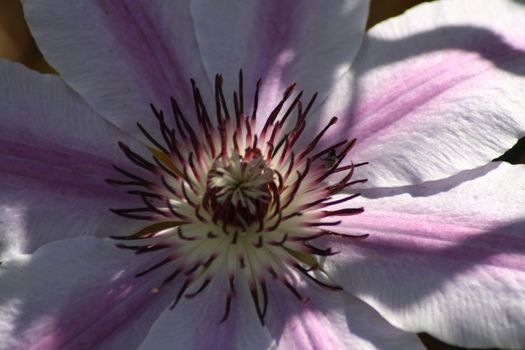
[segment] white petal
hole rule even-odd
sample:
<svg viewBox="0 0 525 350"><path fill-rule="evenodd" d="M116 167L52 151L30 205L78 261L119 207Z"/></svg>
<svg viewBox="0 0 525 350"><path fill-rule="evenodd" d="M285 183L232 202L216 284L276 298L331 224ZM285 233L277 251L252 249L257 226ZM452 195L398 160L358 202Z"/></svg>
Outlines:
<svg viewBox="0 0 525 350"><path fill-rule="evenodd" d="M383 22L370 30L353 65L353 76L340 83L323 113L327 120L334 113L343 120L338 130L348 130L345 136L358 138L357 145L352 154L354 162L370 161L370 166L360 169L372 186L398 186L445 178L463 170L475 168L499 156L525 134L525 119L523 115L525 108L525 22L525 7L513 1L449 0L429 3L419 6L399 17Z"/></svg>
<svg viewBox="0 0 525 350"><path fill-rule="evenodd" d="M221 276L215 276L209 286L203 291L191 299L183 297L173 310L166 310L155 323L140 348L142 350L156 349L160 350L177 349L233 349L275 349L275 342L266 329L262 327L256 315L254 307L246 287L243 283L237 283L236 294L232 301L230 311L227 319L220 323L225 313L228 288L227 280Z"/></svg>
<svg viewBox="0 0 525 350"><path fill-rule="evenodd" d="M152 103L170 113L169 100L170 96L177 98L188 115L193 115L193 103L189 79L193 76L200 84L201 90L207 91L210 86L200 60L200 56L194 36L193 25L189 12L189 0L116 1L98 2L83 0L75 1L63 0L46 3L40 1L26 0L24 5L25 16L38 45L50 63L71 86L81 94L96 111L129 133L138 133L136 122L153 125L154 118L148 104Z"/></svg>
<svg viewBox="0 0 525 350"><path fill-rule="evenodd" d="M160 276L155 272L139 277L133 276L152 263L152 255L139 256L114 247L114 242L85 237L50 243L32 255L20 256L3 263L0 272L0 298L2 302L0 309L0 349L79 349L132 349L138 346L157 317L173 298L171 287L156 294L151 292L152 288L158 286Z"/></svg>
<svg viewBox="0 0 525 350"><path fill-rule="evenodd" d="M350 292L369 303L394 325L411 332L427 332L449 343L470 347L489 347L520 348L525 346L525 263L523 257L525 253L525 166L493 163L481 168L461 173L449 179L401 189L372 191L368 194L379 198L355 200L355 206L365 206L365 213L348 218L338 229L348 234L370 234L365 240L328 240L327 244L341 253L326 260L326 265L334 279Z"/></svg>
<svg viewBox="0 0 525 350"><path fill-rule="evenodd" d="M367 350L400 350L425 349L416 334L406 333L392 326L386 321L372 308L363 302L341 291L337 292L326 290L322 290L312 285L300 290L303 296L309 298L308 302L304 303L297 300L290 291L279 285L269 285L269 306L266 324L272 336L276 339L279 349L286 350L314 350L344 349Z"/></svg>
<svg viewBox="0 0 525 350"><path fill-rule="evenodd" d="M166 310L154 325L140 349L171 349L175 348L188 349L251 349L255 350L274 349L292 350L297 349L342 349L346 348L359 350L424 349L416 335L403 332L388 324L381 316L365 303L342 292L334 293L313 288L305 290L311 298L309 303L301 303L286 289L282 285L268 284L269 305L264 327L256 315L255 308L246 285L236 283L236 291L228 318L221 323L226 304L227 284L216 277L207 289L192 299L183 298L174 310Z"/></svg>
<svg viewBox="0 0 525 350"><path fill-rule="evenodd" d="M222 73L226 78L225 83L230 87L236 87L238 70L242 68L245 74L246 98L252 100L256 79L263 78L263 86L258 115L266 117L282 97L283 90L292 83L298 83L298 88L305 91L305 97L309 98L314 92L319 92L321 100L329 91L335 82L348 70L361 42L368 11L368 0L317 1L313 0L289 1L272 0L268 1L249 1L227 0L216 1L198 0L192 2L191 11L194 17L196 33L204 64L211 79L217 73Z"/></svg>
<svg viewBox="0 0 525 350"><path fill-rule="evenodd" d="M2 111L0 134L0 220L0 253L4 255L11 251L29 252L52 240L81 235L115 235L133 229L136 225L109 212L110 207L129 206L129 196L121 189L110 186L104 179L116 176L111 164L119 164L125 159L117 144L118 140L132 144L136 142L92 111L86 103L58 77L51 75L43 75L8 61L0 61L0 107Z"/></svg>

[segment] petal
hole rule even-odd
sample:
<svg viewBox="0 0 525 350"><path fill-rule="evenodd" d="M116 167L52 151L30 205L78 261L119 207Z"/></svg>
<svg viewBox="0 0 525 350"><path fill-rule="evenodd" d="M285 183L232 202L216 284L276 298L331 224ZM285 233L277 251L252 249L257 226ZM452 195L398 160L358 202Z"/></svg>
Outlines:
<svg viewBox="0 0 525 350"><path fill-rule="evenodd" d="M221 276L215 276L209 286L193 298L182 298L173 310L166 310L155 323L140 348L142 350L156 349L160 350L169 349L229 349L275 349L275 342L266 329L262 327L257 317L246 286L241 283L236 283L237 291L232 301L230 310L226 320L221 322L226 310L227 293L229 288L227 283L228 279Z"/></svg>
<svg viewBox="0 0 525 350"><path fill-rule="evenodd" d="M475 168L499 156L525 134L525 119L522 114L525 107L525 27L524 23L525 7L514 1L453 0L433 2L419 6L399 17L384 22L371 29L353 66L353 75L334 89L335 93L322 114L328 119L334 113L344 121L339 130L348 130L347 137L358 139L353 162L369 161L371 165L361 170L372 186L398 186L445 178L463 170ZM348 104L349 96L353 96L353 102Z"/></svg>
<svg viewBox="0 0 525 350"><path fill-rule="evenodd" d="M272 349L350 349L362 350L376 349L380 350L397 349L407 350L424 348L416 335L403 332L388 324L381 316L365 303L342 292L336 293L315 289L307 290L311 299L307 304L298 301L290 292L279 285L268 284L269 305L264 327L256 315L255 308L246 285L236 283L236 291L228 317L224 322L220 322L225 312L227 287L226 279L215 279L204 292L191 299L183 298L174 310L166 310L154 325L140 349L171 349L175 348L188 349L251 349L255 350Z"/></svg>
<svg viewBox="0 0 525 350"><path fill-rule="evenodd" d="M481 168L461 173L449 179L398 190L378 190L367 193L379 198L356 200L356 206L365 206L365 212L344 221L339 230L351 234L371 234L365 240L328 240L328 244L341 253L326 260L326 267L334 279L350 292L369 303L394 325L411 332L427 332L449 343L470 347L489 347L520 348L525 346L525 221L525 166L493 163Z"/></svg>
<svg viewBox="0 0 525 350"><path fill-rule="evenodd" d="M304 289L303 295L310 299L306 303L298 301L291 293L280 286L273 286L269 287L269 313L267 317L267 327L272 335L277 341L279 349L287 350L300 349L322 349L390 350L397 349L401 350L424 349L423 345L415 334L406 333L392 326L368 305L344 292L337 292L319 289L312 286Z"/></svg>
<svg viewBox="0 0 525 350"><path fill-rule="evenodd" d="M300 89L304 89L307 98L316 91L325 96L333 86L334 82L347 72L360 44L366 22L369 2L365 0L345 0L323 1L308 0L285 2L277 0L267 1L248 1L228 0L214 1L198 0L192 2L191 11L194 17L196 34L205 67L211 79L217 73L222 73L231 87L236 86L238 70L242 68L245 74L246 95L250 100L253 95L255 82L259 77L263 79L262 95L260 99L258 115L267 116L281 98L284 90L291 84L297 82Z"/></svg>
<svg viewBox="0 0 525 350"><path fill-rule="evenodd" d="M189 13L189 0L179 1L164 0L150 1L57 1L47 4L38 1L26 0L24 4L25 15L32 33L46 58L67 82L86 99L95 110L129 133L139 133L135 123L140 120L147 124L153 121L150 103L169 111L169 97L173 96L178 99L184 111L194 111L189 80L191 76L201 83L201 90L207 90L209 84L203 69L193 31L193 25Z"/></svg>
<svg viewBox="0 0 525 350"><path fill-rule="evenodd" d="M17 257L4 263L0 272L0 298L2 302L0 309L0 334L2 338L1 349L110 349L136 348L144 338L150 326L162 311L174 297L169 290L156 294L151 292L152 287L158 286L157 274L148 274L139 278L133 275L152 262L152 256L138 256L114 247L113 242L86 237L50 243L32 255Z"/></svg>
<svg viewBox="0 0 525 350"><path fill-rule="evenodd" d="M136 226L120 219L107 208L128 206L129 198L123 191L107 184L104 180L115 175L112 163L119 164L122 157L116 141L135 142L92 111L78 95L69 88L56 76L39 74L20 65L0 60L0 107L2 111L2 126L0 131L0 222L1 253L11 250L27 253L52 240L79 235L107 234L116 234Z"/></svg>

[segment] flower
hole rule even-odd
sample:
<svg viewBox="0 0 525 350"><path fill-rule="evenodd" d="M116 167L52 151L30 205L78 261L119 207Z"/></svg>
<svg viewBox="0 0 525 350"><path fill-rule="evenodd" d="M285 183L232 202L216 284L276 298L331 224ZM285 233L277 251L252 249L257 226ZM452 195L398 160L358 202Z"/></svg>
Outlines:
<svg viewBox="0 0 525 350"><path fill-rule="evenodd" d="M524 135L523 6L511 1L451 0L422 5L369 31L359 49L366 13L367 1L214 1L96 2L63 0L44 5L38 1L25 1L24 10L38 45L61 76L41 75L6 61L0 62L2 119L0 176L2 264L0 268L0 348L21 349L297 348L423 349L414 332L426 331L443 340L465 346L524 347L525 341L524 213L524 167L491 161Z"/></svg>

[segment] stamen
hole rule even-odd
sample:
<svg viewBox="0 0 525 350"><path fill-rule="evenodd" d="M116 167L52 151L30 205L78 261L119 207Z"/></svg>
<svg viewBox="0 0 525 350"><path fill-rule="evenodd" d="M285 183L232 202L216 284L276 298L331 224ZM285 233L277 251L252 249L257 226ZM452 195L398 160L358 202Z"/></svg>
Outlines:
<svg viewBox="0 0 525 350"><path fill-rule="evenodd" d="M151 272L152 271L172 261L172 259L171 257L167 257L158 263L152 266L141 272L134 275L136 277L140 277Z"/></svg>
<svg viewBox="0 0 525 350"><path fill-rule="evenodd" d="M307 298L302 296L293 285L290 284L286 278L283 278L281 281L292 293L298 300L304 303L308 302L310 300Z"/></svg>
<svg viewBox="0 0 525 350"><path fill-rule="evenodd" d="M121 142L118 142L119 146L128 158L130 160L137 165L155 174L156 173L156 169L155 165L145 159L136 153L132 151L131 150L128 146Z"/></svg>
<svg viewBox="0 0 525 350"><path fill-rule="evenodd" d="M205 280L201 286L194 292L186 295L185 297L190 299L193 298L199 294L208 286L211 281L211 279L205 279Z"/></svg>
<svg viewBox="0 0 525 350"><path fill-rule="evenodd" d="M191 279L186 279L183 285L180 289L175 299L175 300L170 307L170 309L174 309L187 289L191 282Z"/></svg>
<svg viewBox="0 0 525 350"><path fill-rule="evenodd" d="M257 316L263 326L268 308L268 281L288 290L301 302L309 301L301 293L296 277L330 291L339 291L340 287L324 281L322 261L337 253L330 248L319 249L314 241L320 237L363 239L367 236L337 233L336 227L365 209L347 205L360 194L349 194L335 200L331 197L356 184L361 183L366 179L353 180L354 169L367 163L354 164L345 160L355 144L355 139L340 141L327 148L317 150L327 132L338 120L335 116L309 141L303 133L317 93L310 98L303 109L303 90L292 97L296 84L289 85L266 118L261 131L256 131L261 80L257 81L252 101L245 101L243 72L239 71L237 91L233 91L233 105L228 105L223 88L223 76L215 75L213 98L216 117L213 123L196 81L190 79L194 111L182 111L180 102L171 97L170 104L173 119L168 124L163 111L150 106L159 128L159 133L151 133L138 122L137 126L148 143L149 159L120 141L119 147L131 164L139 169L138 173L114 166L123 179L107 179L108 184L131 187L126 192L141 203L131 208L111 209L115 214L132 219L153 221L132 235L110 237L120 242L115 246L141 254L167 254L162 260L136 274L137 278L166 269L174 269L153 292L158 294L165 285L177 279L180 286L169 309L174 309L184 295L187 299L199 297L215 278L225 278L228 286L224 312L219 322L227 321L236 294L234 281L239 278L246 279ZM250 103L252 108L250 116L244 114ZM198 125L189 124L194 119Z"/></svg>
<svg viewBox="0 0 525 350"><path fill-rule="evenodd" d="M310 280L322 287L332 290L336 291L340 291L343 290L340 286L329 284L321 281L310 275L307 270L301 267L301 266L297 264L293 266L301 273L301 274L305 276Z"/></svg>
<svg viewBox="0 0 525 350"><path fill-rule="evenodd" d="M150 108L151 108L159 124L160 130L164 141L171 151L175 144L174 134L174 131L170 130L165 121L164 118L163 112L156 109L153 104L150 104Z"/></svg>

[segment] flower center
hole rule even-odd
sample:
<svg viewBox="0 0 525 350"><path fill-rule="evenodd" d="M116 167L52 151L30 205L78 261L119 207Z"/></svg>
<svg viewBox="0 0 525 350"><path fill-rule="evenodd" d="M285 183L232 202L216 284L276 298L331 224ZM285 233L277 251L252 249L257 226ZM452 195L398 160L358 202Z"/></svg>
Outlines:
<svg viewBox="0 0 525 350"><path fill-rule="evenodd" d="M245 230L264 216L272 203L278 195L274 181L274 172L268 166L263 158L259 149L253 150L249 149L244 156L234 155L225 161L217 158L208 174L207 188L203 200L203 207L211 212L215 222L220 220L223 224Z"/></svg>
<svg viewBox="0 0 525 350"><path fill-rule="evenodd" d="M193 297L205 289L213 278L226 278L230 289L226 300L223 321L227 318L235 291L235 281L242 279L248 282L256 311L263 324L268 302L266 283L271 280L285 287L301 301L308 300L296 288L298 277L332 290L338 290L323 270L320 258L335 254L330 250L316 247L315 240L322 236L365 238L335 231L342 217L362 213L362 208L341 207L357 196L347 192L352 185L366 180L351 180L355 168L362 165L343 162L356 140L342 140L328 147L319 147L319 142L327 130L338 121L335 117L312 140L300 140L306 125L306 118L314 102L315 94L303 108L301 92L291 99L295 85L291 85L266 119L263 126L257 127L257 110L260 81L257 82L251 115L244 112L243 77L240 73L238 91L234 93L233 114L224 97L221 76L216 76L215 89L216 122L212 123L198 88L192 80L195 109L197 122L193 126L184 115L176 101L172 98L173 127L165 120L164 113L151 106L159 124L160 138L155 137L139 124L139 128L150 143L150 159L140 155L122 143L118 143L128 159L138 167L134 172L114 166L125 179L108 179L110 184L134 188L127 192L139 198L142 205L134 208L112 209L114 213L132 219L147 220L153 222L129 236L111 238L132 243L118 243L118 247L134 250L136 254L164 251L164 259L136 275L140 277L168 264L173 270L154 291L158 292L168 283L180 278L181 287L171 308L176 306L182 296ZM295 121L288 120L295 114Z"/></svg>

